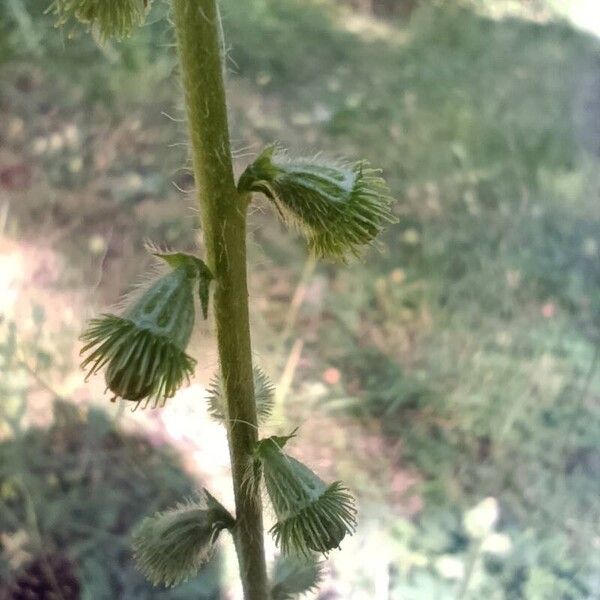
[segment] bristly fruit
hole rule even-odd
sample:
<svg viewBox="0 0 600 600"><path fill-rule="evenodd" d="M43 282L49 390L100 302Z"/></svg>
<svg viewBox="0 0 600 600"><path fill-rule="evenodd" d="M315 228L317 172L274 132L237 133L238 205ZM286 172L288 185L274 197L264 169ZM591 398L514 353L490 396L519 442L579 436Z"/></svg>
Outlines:
<svg viewBox="0 0 600 600"><path fill-rule="evenodd" d="M180 505L175 508L144 519L133 534L134 553L140 569L154 585L174 586L196 575L201 567L208 559L222 529L231 529L235 523L234 519L222 505L206 491L206 503L191 503Z"/></svg>
<svg viewBox="0 0 600 600"><path fill-rule="evenodd" d="M268 376L259 367L253 367L254 392L258 423L263 425L267 420L273 411L275 389ZM208 411L213 419L223 424L226 422L227 406L226 395L221 375L218 372L211 380L208 390Z"/></svg>
<svg viewBox="0 0 600 600"><path fill-rule="evenodd" d="M316 590L322 578L322 565L312 558L306 559L299 559L298 557L284 556L279 556L276 561L273 576L273 584L271 590L271 600L292 600L303 594Z"/></svg>
<svg viewBox="0 0 600 600"><path fill-rule="evenodd" d="M122 38L130 34L134 27L143 24L149 4L147 0L54 0L47 10L57 16L57 26L63 26L73 21L78 21L91 28L96 28L103 40L111 37Z"/></svg>
<svg viewBox="0 0 600 600"><path fill-rule="evenodd" d="M173 270L160 278L120 316L105 314L91 321L81 340L86 342L80 354L87 354L81 366L89 369L88 376L96 373L106 366L105 378L107 386L116 397L140 403L145 399L145 406L154 399L154 407L172 397L186 379L190 378L195 366L195 360L185 353L193 329L195 316L193 283L198 279L206 279L208 270L200 259L180 253L159 255Z"/></svg>
<svg viewBox="0 0 600 600"><path fill-rule="evenodd" d="M298 554L308 557L314 552L326 554L331 550L338 547L345 535L354 531L356 524L356 511L353 498L340 481L327 485L305 465L284 453L282 447L290 437L273 437L261 440L256 444L255 459L258 464L257 471L262 473L267 491L277 517L277 522L271 530L277 543L285 554Z"/></svg>
<svg viewBox="0 0 600 600"><path fill-rule="evenodd" d="M318 156L314 158L292 158L274 144L264 150L252 164L247 167L238 182L238 190L243 193L252 192L261 192L274 202L282 218L293 223L306 237L311 250L318 257L344 258L348 254L359 255L363 247L371 243L386 223L396 222L390 208L393 201L388 188L379 171L372 168L364 161L353 164L331 161Z"/></svg>

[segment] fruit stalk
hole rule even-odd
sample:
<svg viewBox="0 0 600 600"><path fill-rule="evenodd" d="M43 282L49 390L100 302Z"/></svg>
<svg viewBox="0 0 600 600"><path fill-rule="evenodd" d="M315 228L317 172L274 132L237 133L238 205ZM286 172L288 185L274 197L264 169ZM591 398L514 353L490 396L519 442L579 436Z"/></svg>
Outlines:
<svg viewBox="0 0 600 600"><path fill-rule="evenodd" d="M257 417L254 397L246 266L246 216L249 197L238 193L235 186L232 165L223 74L223 51L220 20L216 0L172 0L173 12L181 74L184 89L195 179L198 188L204 241L208 265L214 276L214 308L220 365L227 401L227 425L236 509L235 539L245 600L265 600L268 596L263 534L262 509L260 501L245 494L244 479L257 438Z"/></svg>

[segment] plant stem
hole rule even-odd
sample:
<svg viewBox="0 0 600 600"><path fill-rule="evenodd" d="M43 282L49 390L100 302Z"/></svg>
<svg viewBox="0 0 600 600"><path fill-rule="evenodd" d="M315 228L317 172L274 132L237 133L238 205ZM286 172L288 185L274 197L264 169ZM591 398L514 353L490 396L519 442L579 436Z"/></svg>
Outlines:
<svg viewBox="0 0 600 600"><path fill-rule="evenodd" d="M459 588L456 596L456 600L466 600L469 589L475 572L475 568L480 557L483 540L474 540L469 551L466 562L465 573L463 578L459 585Z"/></svg>
<svg viewBox="0 0 600 600"><path fill-rule="evenodd" d="M194 174L199 191L203 233L208 263L215 278L214 306L220 364L228 403L228 434L236 508L235 540L245 600L264 600L268 599L261 502L245 493L243 482L257 437L257 417L254 397L246 272L246 217L248 198L238 194L234 184L223 77L221 27L216 0L172 0L174 21L192 145Z"/></svg>

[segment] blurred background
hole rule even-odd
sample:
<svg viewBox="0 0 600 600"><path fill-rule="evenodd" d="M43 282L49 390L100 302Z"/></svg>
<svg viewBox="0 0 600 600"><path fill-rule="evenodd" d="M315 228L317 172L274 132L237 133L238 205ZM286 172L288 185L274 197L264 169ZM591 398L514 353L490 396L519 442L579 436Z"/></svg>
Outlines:
<svg viewBox="0 0 600 600"><path fill-rule="evenodd" d="M600 598L600 57L600 7L596 0L245 0L221 0L228 52L231 127L238 173L265 143L278 139L294 152L365 158L382 167L397 200L398 224L388 228L378 248L350 266L313 263L301 242L259 200L252 212L250 239L250 295L256 361L278 385L276 413L268 431L283 434L300 423L302 432L289 451L310 464L325 479L344 478L360 502L360 529L329 560L319 600L420 600L473 599L576 600ZM203 484L232 507L225 433L207 417L203 396L217 365L211 322L200 324L192 352L200 363L195 380L162 410L131 412L129 406L109 403L101 376L85 383L78 365L79 335L87 319L115 303L140 277L149 264L144 239L181 249L193 249L200 227L187 155L185 126L166 2L155 1L147 25L126 42L101 45L86 33L55 28L45 0L2 0L0 14L0 587L10 599L42 597L53 587L44 564L81 599L239 599L236 564L228 539L198 579L172 590L154 589L135 570L129 545L131 528L145 515L193 495Z"/></svg>

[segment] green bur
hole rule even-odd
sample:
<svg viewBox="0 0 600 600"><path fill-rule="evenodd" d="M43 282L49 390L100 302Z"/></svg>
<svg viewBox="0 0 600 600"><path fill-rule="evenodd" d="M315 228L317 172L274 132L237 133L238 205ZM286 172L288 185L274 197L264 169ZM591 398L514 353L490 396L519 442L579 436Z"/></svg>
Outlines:
<svg viewBox="0 0 600 600"><path fill-rule="evenodd" d="M291 158L276 146L268 146L247 169L240 178L237 189L241 192L261 192L274 202L282 218L293 223L305 236L312 252L318 257L344 258L346 254L358 255L364 246L369 245L380 232L385 224L397 221L391 211L392 199L389 194L389 190L379 171L372 168L364 161L353 164L331 161L318 156L314 158Z"/></svg>
<svg viewBox="0 0 600 600"><path fill-rule="evenodd" d="M231 529L234 525L234 519L222 505L206 491L206 502L180 505L173 509L145 518L136 529L133 535L133 545L136 560L140 569L153 584L171 586L179 584L196 575L201 567L209 558L220 532L224 529Z"/></svg>
<svg viewBox="0 0 600 600"><path fill-rule="evenodd" d="M356 511L353 498L343 484L338 481L328 485L302 463L284 453L281 449L289 437L271 437L258 442L255 453L256 459L261 468L267 491L277 517L277 522L271 530L277 543L285 554L298 554L309 557L312 552L327 553L332 549L337 548L347 533L353 533L356 525Z"/></svg>
<svg viewBox="0 0 600 600"><path fill-rule="evenodd" d="M300 595L316 590L322 578L322 565L311 559L307 560L302 560L295 557L286 556L284 557L280 556L276 561L273 576L273 585L271 589L271 600L294 600Z"/></svg>
<svg viewBox="0 0 600 600"><path fill-rule="evenodd" d="M273 409L275 389L267 375L259 367L253 367L254 394L257 413L257 419L259 424L265 423L271 414ZM209 413L214 420L223 424L226 424L227 404L226 395L224 383L220 374L217 374L211 381L208 390L208 409Z"/></svg>
<svg viewBox="0 0 600 600"><path fill-rule="evenodd" d="M82 368L89 368L88 376L97 373L106 366L105 376L107 387L117 397L136 402L146 401L145 406L154 399L154 407L172 397L186 379L192 375L196 361L185 352L193 330L195 318L194 295L194 283L198 278L202 282L208 278L208 271L203 262L195 257L181 254L160 255L171 266L173 270L157 280L130 308L126 309L122 317L106 313L92 320L82 339L86 343L80 354L89 353L82 363ZM200 283L200 295L206 284Z"/></svg>
<svg viewBox="0 0 600 600"><path fill-rule="evenodd" d="M47 11L57 16L57 25L61 26L69 24L73 21L78 21L89 27L93 27L97 29L102 39L107 39L111 37L122 38L128 36L134 28L144 22L149 2L145 0L54 0Z"/></svg>

